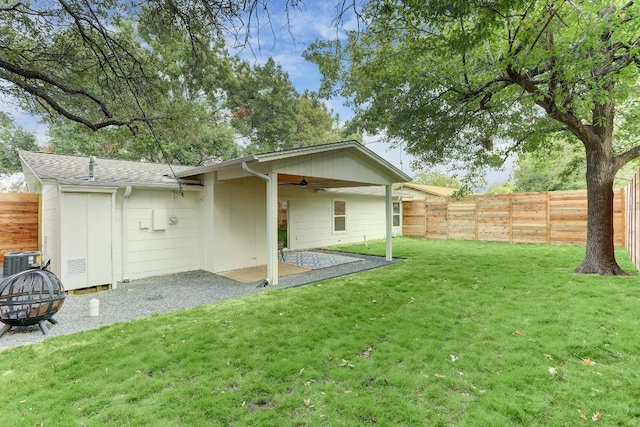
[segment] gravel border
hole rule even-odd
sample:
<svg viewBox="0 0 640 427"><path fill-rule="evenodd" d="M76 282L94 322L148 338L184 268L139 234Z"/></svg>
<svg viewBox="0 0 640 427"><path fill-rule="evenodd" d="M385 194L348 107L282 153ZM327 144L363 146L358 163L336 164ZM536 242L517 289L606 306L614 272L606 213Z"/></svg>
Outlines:
<svg viewBox="0 0 640 427"><path fill-rule="evenodd" d="M263 286L262 281L243 283L201 270L152 277L118 284L118 288L101 292L67 296L61 310L53 317L60 323L53 325L45 321L49 328L47 337L42 333L38 325L23 327L13 327L0 338L0 350L41 341L47 338L98 328L102 326L120 322L126 322L157 313L165 313L266 291L301 286L319 281L386 266L402 260L398 258L388 261L383 257L322 250L314 250L323 253L331 253L359 258L361 260L339 265L281 277L277 286ZM89 317L89 301L94 298L99 299L99 317Z"/></svg>

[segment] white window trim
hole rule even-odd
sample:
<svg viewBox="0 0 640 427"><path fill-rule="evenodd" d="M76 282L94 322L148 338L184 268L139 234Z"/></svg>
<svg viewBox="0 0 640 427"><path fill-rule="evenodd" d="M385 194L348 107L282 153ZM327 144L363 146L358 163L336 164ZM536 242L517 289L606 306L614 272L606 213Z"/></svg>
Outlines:
<svg viewBox="0 0 640 427"><path fill-rule="evenodd" d="M392 201L392 225L394 228L398 228L402 226L402 202L400 201ZM393 212L393 206L398 203L399 209L398 213ZM393 226L394 222L393 219L397 216L398 218L398 225L394 225Z"/></svg>
<svg viewBox="0 0 640 427"><path fill-rule="evenodd" d="M331 218L332 234L347 234L347 200L343 199L332 199L331 214ZM336 215L335 210L335 202L344 202L345 206L345 215ZM336 217L344 217L345 223L344 230L335 230L335 221Z"/></svg>

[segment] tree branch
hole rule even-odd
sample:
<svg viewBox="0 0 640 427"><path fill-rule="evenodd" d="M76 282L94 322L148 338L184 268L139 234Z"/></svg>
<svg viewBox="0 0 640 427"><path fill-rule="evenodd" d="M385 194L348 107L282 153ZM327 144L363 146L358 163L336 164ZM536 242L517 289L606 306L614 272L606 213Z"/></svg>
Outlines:
<svg viewBox="0 0 640 427"><path fill-rule="evenodd" d="M570 131L576 135L584 144L590 144L596 141L600 142L600 137L594 132L591 126L585 125L576 117L572 114L568 112L564 112L558 108L553 99L548 93L544 93L541 89L526 76L516 72L510 65L507 69L507 73L513 82L517 84L530 94L534 95L534 102L545 110L550 117L566 125Z"/></svg>
<svg viewBox="0 0 640 427"><path fill-rule="evenodd" d="M99 107L99 108L106 117L111 118L113 115L102 100L85 90L70 87L58 81L50 76L38 71L24 69L14 64L8 62L1 58L0 59L0 68L7 70L10 73L28 80L37 80L51 85L70 95L79 95L85 98L87 98ZM24 86L17 79L13 79L7 76L6 79L22 88Z"/></svg>

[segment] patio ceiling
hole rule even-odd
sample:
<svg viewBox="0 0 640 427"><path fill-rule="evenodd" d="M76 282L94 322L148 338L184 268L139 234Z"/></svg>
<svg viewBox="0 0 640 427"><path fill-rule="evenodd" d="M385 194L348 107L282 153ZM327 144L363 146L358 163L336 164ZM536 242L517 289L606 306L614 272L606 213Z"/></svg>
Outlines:
<svg viewBox="0 0 640 427"><path fill-rule="evenodd" d="M284 174L278 174L278 184L284 186L289 186L303 188L314 189L343 188L365 186L369 186L372 184L358 182L311 176Z"/></svg>

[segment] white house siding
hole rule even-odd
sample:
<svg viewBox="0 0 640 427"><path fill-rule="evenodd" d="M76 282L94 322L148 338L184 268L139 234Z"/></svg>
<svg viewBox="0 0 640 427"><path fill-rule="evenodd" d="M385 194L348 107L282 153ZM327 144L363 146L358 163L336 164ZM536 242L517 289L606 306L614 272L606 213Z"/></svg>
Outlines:
<svg viewBox="0 0 640 427"><path fill-rule="evenodd" d="M272 166L273 170L279 173L319 177L358 182L377 184L384 185L388 179L376 164L373 160L355 151L335 151L337 152L320 153L299 157L277 160ZM254 166L256 170L261 170L260 164Z"/></svg>
<svg viewBox="0 0 640 427"><path fill-rule="evenodd" d="M308 189L280 186L279 200L289 200L289 249L309 249L341 244L361 242L368 240L385 238L385 197L333 193L317 192ZM346 232L333 232L333 200L346 200ZM401 227L395 227L394 231L399 233Z"/></svg>
<svg viewBox="0 0 640 427"><path fill-rule="evenodd" d="M128 278L132 280L152 276L194 270L202 268L203 237L200 206L202 193L195 191L185 191L184 196L169 190L133 189L128 201L128 221L126 225L128 234ZM120 189L116 195L116 203L114 243L114 257L116 278L120 279L122 274L122 199L124 190ZM172 225L168 220L163 230L154 229L153 216L155 211L156 215L168 217L174 215L178 222Z"/></svg>
<svg viewBox="0 0 640 427"><path fill-rule="evenodd" d="M50 270L59 277L61 273L60 243L60 201L57 182L44 182L41 188L41 246L42 258L44 262L51 261Z"/></svg>
<svg viewBox="0 0 640 427"><path fill-rule="evenodd" d="M205 211L211 217L204 220L210 222L213 232L207 233L205 245L207 252L205 269L214 272L219 272L265 264L266 260L266 186L264 181L254 177L226 180L213 180L209 173L205 179L205 193L207 197Z"/></svg>

